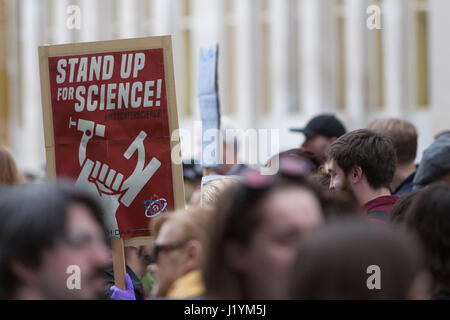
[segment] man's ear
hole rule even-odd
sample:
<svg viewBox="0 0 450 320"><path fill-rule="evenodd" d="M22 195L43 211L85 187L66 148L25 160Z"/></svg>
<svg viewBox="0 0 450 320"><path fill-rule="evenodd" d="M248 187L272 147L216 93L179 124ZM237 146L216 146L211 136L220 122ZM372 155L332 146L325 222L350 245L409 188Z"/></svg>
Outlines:
<svg viewBox="0 0 450 320"><path fill-rule="evenodd" d="M354 166L353 166L350 172L350 181L352 184L356 184L360 182L362 178L363 174L361 167L356 165Z"/></svg>

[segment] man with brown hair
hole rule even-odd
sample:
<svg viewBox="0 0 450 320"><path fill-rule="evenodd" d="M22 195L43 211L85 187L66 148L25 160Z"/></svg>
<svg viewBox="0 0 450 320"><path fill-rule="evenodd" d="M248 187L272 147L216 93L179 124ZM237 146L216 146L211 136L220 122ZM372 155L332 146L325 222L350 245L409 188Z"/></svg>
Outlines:
<svg viewBox="0 0 450 320"><path fill-rule="evenodd" d="M385 224L389 223L389 215L393 206L398 199L398 196L392 196L389 189L390 184L394 175L397 160L394 148L390 139L382 135L367 129L360 129L348 133L342 136L333 143L328 150L330 181L330 190L344 190L352 192L359 203L369 213L369 218L378 222Z"/></svg>
<svg viewBox="0 0 450 320"><path fill-rule="evenodd" d="M415 126L411 123L404 120L393 118L384 118L372 121L368 126L369 129L379 133L384 134L390 138L395 148L397 159L397 165L395 171L394 176L390 185L390 189L393 194L400 196L412 190L413 188L413 182L416 171L416 166L415 161L417 149L417 132Z"/></svg>

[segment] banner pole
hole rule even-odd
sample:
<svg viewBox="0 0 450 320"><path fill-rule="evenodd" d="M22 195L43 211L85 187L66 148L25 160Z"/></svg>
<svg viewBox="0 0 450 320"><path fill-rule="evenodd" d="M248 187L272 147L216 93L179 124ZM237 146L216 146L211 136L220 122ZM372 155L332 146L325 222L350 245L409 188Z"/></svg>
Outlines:
<svg viewBox="0 0 450 320"><path fill-rule="evenodd" d="M111 241L112 250L113 266L114 280L115 284L118 288L122 290L126 290L125 277L126 271L126 267L124 249L124 243L123 239L119 238L112 238Z"/></svg>

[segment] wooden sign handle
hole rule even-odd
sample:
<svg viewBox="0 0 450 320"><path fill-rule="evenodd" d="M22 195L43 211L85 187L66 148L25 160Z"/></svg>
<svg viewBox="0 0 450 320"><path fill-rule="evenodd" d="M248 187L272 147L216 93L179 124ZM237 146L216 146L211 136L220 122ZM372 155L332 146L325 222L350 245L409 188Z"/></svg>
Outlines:
<svg viewBox="0 0 450 320"><path fill-rule="evenodd" d="M115 284L118 288L122 290L126 290L125 277L126 271L126 267L124 251L124 243L123 239L119 238L112 238L111 240L112 252L113 264L114 280Z"/></svg>

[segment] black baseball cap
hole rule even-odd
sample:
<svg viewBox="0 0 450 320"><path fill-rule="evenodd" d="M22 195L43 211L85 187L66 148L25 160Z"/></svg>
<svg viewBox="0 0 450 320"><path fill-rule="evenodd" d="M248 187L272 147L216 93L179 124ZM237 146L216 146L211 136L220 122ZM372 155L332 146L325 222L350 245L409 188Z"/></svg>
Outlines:
<svg viewBox="0 0 450 320"><path fill-rule="evenodd" d="M329 138L336 137L337 138L346 133L346 130L343 124L332 114L320 114L311 119L304 128L291 128L290 131L295 132L301 132L308 136L322 135Z"/></svg>

